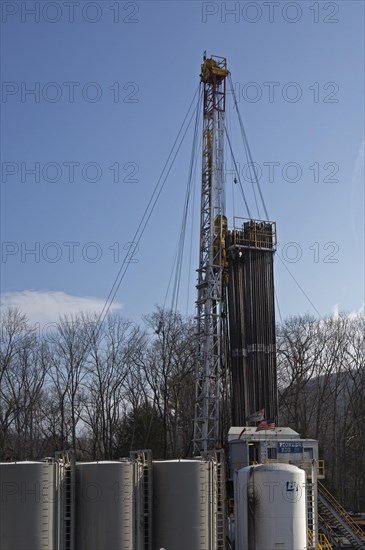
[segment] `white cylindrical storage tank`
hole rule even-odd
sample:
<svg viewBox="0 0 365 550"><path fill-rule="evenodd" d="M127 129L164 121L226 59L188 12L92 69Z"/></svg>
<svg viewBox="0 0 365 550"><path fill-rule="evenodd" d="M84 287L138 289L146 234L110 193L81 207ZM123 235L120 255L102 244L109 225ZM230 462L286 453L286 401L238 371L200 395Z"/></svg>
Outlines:
<svg viewBox="0 0 365 550"><path fill-rule="evenodd" d="M75 529L77 550L134 550L135 531L134 520L134 508L135 496L134 479L135 463L129 460L123 461L105 461L76 464L76 524Z"/></svg>
<svg viewBox="0 0 365 550"><path fill-rule="evenodd" d="M56 550L56 530L55 517L57 508L56 497L57 471L57 464L44 462L12 462L8 463L0 463L0 546L1 550Z"/></svg>
<svg viewBox="0 0 365 550"><path fill-rule="evenodd" d="M153 469L154 521L153 525L154 535L154 543L153 548L158 550L162 548L169 550L216 550L216 544L217 490L216 480L217 466L214 461L206 460L172 460L170 461L157 461L153 463Z"/></svg>
<svg viewBox="0 0 365 550"><path fill-rule="evenodd" d="M234 481L235 497L235 530L236 550L306 550L307 543L306 492L305 488L306 480L305 472L297 467L289 464L274 463L276 464L263 464L244 468L236 472Z"/></svg>

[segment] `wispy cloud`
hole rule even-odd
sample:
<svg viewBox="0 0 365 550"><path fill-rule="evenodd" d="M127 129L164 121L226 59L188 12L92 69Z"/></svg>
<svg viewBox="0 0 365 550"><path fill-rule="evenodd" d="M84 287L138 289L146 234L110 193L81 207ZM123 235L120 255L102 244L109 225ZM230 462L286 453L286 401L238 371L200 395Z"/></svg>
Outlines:
<svg viewBox="0 0 365 550"><path fill-rule="evenodd" d="M334 304L336 305L333 305L331 309L333 318L338 318L339 314L339 304Z"/></svg>
<svg viewBox="0 0 365 550"><path fill-rule="evenodd" d="M345 312L341 312L339 303L333 305L331 309L333 319L337 319L339 317L340 313L344 313L351 319L360 316L364 315L364 304L365 306L364 302L357 311Z"/></svg>
<svg viewBox="0 0 365 550"><path fill-rule="evenodd" d="M104 305L104 300L93 297L83 297L70 295L61 291L46 291L24 290L25 291L3 293L1 296L1 304L2 308L11 307L18 307L27 317L31 325L39 323L42 327L49 323L54 323L58 321L60 316L69 315L75 315L82 312L87 313L99 313L102 309ZM110 308L110 311L118 311L123 307L121 303L113 303Z"/></svg>

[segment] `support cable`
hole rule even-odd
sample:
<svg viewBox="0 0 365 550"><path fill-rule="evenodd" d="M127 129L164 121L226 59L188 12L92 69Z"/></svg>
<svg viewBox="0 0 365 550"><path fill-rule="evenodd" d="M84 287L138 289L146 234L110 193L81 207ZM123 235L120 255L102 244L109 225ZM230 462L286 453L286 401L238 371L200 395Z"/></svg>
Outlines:
<svg viewBox="0 0 365 550"><path fill-rule="evenodd" d="M297 286L306 298L320 318L322 318L322 316L309 297L301 286L296 279L280 256L281 255L278 255L279 259L291 277L294 281Z"/></svg>
<svg viewBox="0 0 365 550"><path fill-rule="evenodd" d="M236 185L238 181L236 177L236 175L232 180L232 206L233 218L234 220L236 216L235 201L235 185ZM231 123L231 113L229 109L227 112L227 129L228 135L231 135L232 124ZM232 157L231 158L231 167L232 169L232 164L234 165ZM227 169L224 173L228 173Z"/></svg>
<svg viewBox="0 0 365 550"><path fill-rule="evenodd" d="M194 225L195 215L195 196L196 188L195 190L197 159L196 160L194 170L193 180L194 184L193 193L191 213L190 239L189 256L189 263L187 283L187 291L186 312L186 316L188 316L189 309L190 291L190 282L191 276L192 260L193 242L195 223ZM198 150L201 144L201 140L199 140Z"/></svg>
<svg viewBox="0 0 365 550"><path fill-rule="evenodd" d="M227 139L228 144L230 149L232 159L234 164L235 170L238 180L240 187L241 192L249 218L252 218L251 214L246 198L242 184L239 171L237 167L237 164L234 156L232 147L230 139L227 130L225 126L225 131Z"/></svg>
<svg viewBox="0 0 365 550"><path fill-rule="evenodd" d="M233 85L232 77L229 74L229 80L231 85L234 101L235 108L237 113L243 141L249 164L250 171L252 166L254 176L254 180L257 186L266 217L267 221L269 221L269 218L265 203L259 182L255 165L254 165L250 148L248 142L246 134L239 109L237 100Z"/></svg>
<svg viewBox="0 0 365 550"><path fill-rule="evenodd" d="M187 189L182 224L180 238L180 246L176 276L172 301L172 310L175 311L177 310L178 299L179 295L182 266L184 252L186 229L187 219L190 200L193 177L195 161L196 161L196 144L198 139L198 135L200 108L200 102L202 98L202 94L200 94L196 116L191 157Z"/></svg>
<svg viewBox="0 0 365 550"><path fill-rule="evenodd" d="M234 101L235 108L237 113L243 141L249 164L252 168L254 175L254 179L256 183L264 210L267 222L269 220L268 213L259 182L257 174L256 168L253 161L251 151L248 143L247 136L245 131L240 113L231 75L229 75L229 80L231 85ZM322 318L322 316L302 287L291 272L279 255L279 258L282 263L292 279L303 294L319 317ZM279 309L279 314L281 319L281 314Z"/></svg>
<svg viewBox="0 0 365 550"><path fill-rule="evenodd" d="M280 307L278 298L277 293L275 289L274 287L274 289L275 299L277 308L279 315L281 323L282 326L283 324L283 320Z"/></svg>
<svg viewBox="0 0 365 550"><path fill-rule="evenodd" d="M164 166L137 228L132 241L135 246L135 251L145 231L152 214L170 173L174 162L180 150L183 141L190 126L191 122L198 107L196 105L191 115L190 113L200 88L199 84L187 111ZM130 251L127 251L104 305L97 319L97 335L100 330L113 302L130 264Z"/></svg>
<svg viewBox="0 0 365 550"><path fill-rule="evenodd" d="M182 269L185 244L187 221L192 190L197 160L197 147L200 116L200 108L202 97L202 92L199 95L194 129L190 163L189 168L183 213L180 232L177 249L170 277L163 308L165 308L167 298L173 274L175 272L171 304L171 311L176 313L178 304Z"/></svg>

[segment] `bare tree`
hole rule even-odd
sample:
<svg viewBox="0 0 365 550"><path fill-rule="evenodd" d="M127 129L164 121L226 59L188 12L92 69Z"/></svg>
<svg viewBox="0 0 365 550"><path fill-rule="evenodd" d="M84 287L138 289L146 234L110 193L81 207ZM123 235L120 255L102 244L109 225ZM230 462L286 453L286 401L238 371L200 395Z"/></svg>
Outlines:
<svg viewBox="0 0 365 550"><path fill-rule="evenodd" d="M350 317L344 313L336 317L319 321L306 317L299 317L286 321L278 332L278 356L281 420L300 432L303 437L313 437L319 440L321 453L326 463L326 476L332 488L344 504L359 511L364 505L365 496L364 477L364 469L365 381L365 316Z"/></svg>
<svg viewBox="0 0 365 550"><path fill-rule="evenodd" d="M85 328L85 322L83 316L69 317L65 316L59 322L53 334L48 336L50 347L51 368L50 373L59 412L59 440L61 448L71 447L77 449L77 427L81 417L83 401L82 396L82 384L86 374L86 360L90 344Z"/></svg>
<svg viewBox="0 0 365 550"><path fill-rule="evenodd" d="M126 402L127 385L126 380L129 374L135 370L134 358L137 350L143 345L144 335L138 326L117 316L113 315L108 317L106 324L101 331L99 326L88 322L88 337L90 345L87 361L88 376L85 385L86 393L83 420L88 425L93 437L93 452L95 458L114 458L116 446L116 436L120 422L129 406Z"/></svg>
<svg viewBox="0 0 365 550"><path fill-rule="evenodd" d="M303 397L307 389L307 385L316 372L319 357L323 350L324 344L323 339L319 337L320 331L318 324L312 316L289 318L278 330L277 337L278 359L278 381L280 400L280 415L288 424L294 424L306 438L309 427L309 419L307 407L308 403Z"/></svg>
<svg viewBox="0 0 365 550"><path fill-rule="evenodd" d="M163 458L188 453L187 442L191 437L191 420L193 416L194 390L193 380L194 362L194 328L191 320L186 320L178 313L157 308L157 312L145 317L146 324L153 331L151 344L143 366L144 376L161 419L163 427Z"/></svg>
<svg viewBox="0 0 365 550"><path fill-rule="evenodd" d="M26 317L16 309L8 309L2 313L1 320L0 377L0 437L3 459L6 454L15 457L35 458L39 453L42 446L41 440L42 436L40 407L47 370L47 365L44 359L42 342L38 339L34 329L29 328Z"/></svg>
<svg viewBox="0 0 365 550"><path fill-rule="evenodd" d="M355 316L349 324L346 346L347 357L346 368L346 389L347 397L346 401L347 409L346 419L343 436L343 453L346 465L347 492L344 496L344 501L350 503L357 510L363 510L365 506L365 467L364 463L365 449L365 316Z"/></svg>

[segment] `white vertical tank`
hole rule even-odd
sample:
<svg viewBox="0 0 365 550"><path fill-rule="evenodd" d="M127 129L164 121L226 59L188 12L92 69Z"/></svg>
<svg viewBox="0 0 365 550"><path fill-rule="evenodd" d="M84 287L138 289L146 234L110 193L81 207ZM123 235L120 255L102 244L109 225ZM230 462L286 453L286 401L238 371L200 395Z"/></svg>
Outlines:
<svg viewBox="0 0 365 550"><path fill-rule="evenodd" d="M134 550L134 543L136 534L135 527L135 486L135 462L128 460L122 461L105 461L76 464L76 550Z"/></svg>
<svg viewBox="0 0 365 550"><path fill-rule="evenodd" d="M56 500L57 464L44 462L13 462L9 463L0 463L0 550L56 550L56 515L57 505Z"/></svg>
<svg viewBox="0 0 365 550"><path fill-rule="evenodd" d="M305 487L306 479L304 471L293 465L276 463L274 464L263 464L244 468L236 472L234 481L235 497L235 530L236 550L305 550L307 545L306 491Z"/></svg>
<svg viewBox="0 0 365 550"><path fill-rule="evenodd" d="M217 492L216 478L217 468L216 462L209 460L172 460L170 461L157 461L153 463L154 527L154 549L181 550L216 550Z"/></svg>

